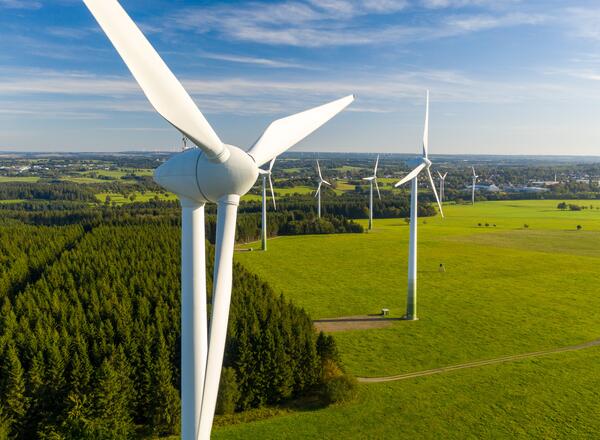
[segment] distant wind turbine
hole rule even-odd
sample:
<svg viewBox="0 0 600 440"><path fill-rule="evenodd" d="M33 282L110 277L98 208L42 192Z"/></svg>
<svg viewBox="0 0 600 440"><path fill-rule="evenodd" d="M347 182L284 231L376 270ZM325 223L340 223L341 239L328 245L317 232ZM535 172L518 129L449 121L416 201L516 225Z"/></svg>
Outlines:
<svg viewBox="0 0 600 440"><path fill-rule="evenodd" d="M430 168L432 164L428 157L429 105L429 90L427 93L425 124L423 138L423 153L421 159L415 161L415 165L420 162L407 176L394 185L398 187L409 181L412 181L411 192L410 219L409 256L408 263L408 278L407 309L405 317L408 320L417 320L417 240L418 194L418 176L422 170L426 170L431 188L437 201L442 219L444 216L442 206L439 199L431 173Z"/></svg>
<svg viewBox="0 0 600 440"><path fill-rule="evenodd" d="M181 275L181 440L209 440L217 399L227 332L233 277L233 257L237 214L240 198L254 186L259 174L259 168L290 148L320 127L350 104L355 98L350 96L273 122L247 151L222 142L189 95L140 30L116 0L83 0L131 72L155 110L196 146L175 155L155 170L154 179L159 185L177 195L182 206ZM207 327L205 244L204 211L207 202L218 203L210 332Z"/></svg>
<svg viewBox="0 0 600 440"><path fill-rule="evenodd" d="M440 178L440 191L439 195L440 199L440 201L442 204L445 198L445 180L448 173L449 172L447 172L442 175L439 171L437 172Z"/></svg>
<svg viewBox="0 0 600 440"><path fill-rule="evenodd" d="M477 179L480 176L476 175L473 165L472 167L472 171L473 175L472 180L472 205L474 205L475 199L475 190Z"/></svg>
<svg viewBox="0 0 600 440"><path fill-rule="evenodd" d="M381 199L380 193L377 180L377 173L379 158L378 154L376 161L373 175L362 179L366 181L369 181L370 187L369 222L368 229L372 231L373 223L373 186L375 185L378 195L379 199Z"/></svg>
<svg viewBox="0 0 600 440"><path fill-rule="evenodd" d="M273 158L271 161L267 170L259 169L259 174L262 175L262 229L261 233L262 239L262 250L265 251L267 250L267 178L272 196L273 206L276 211L276 205L275 196L273 188L272 177L272 171L276 158Z"/></svg>
<svg viewBox="0 0 600 440"><path fill-rule="evenodd" d="M323 179L318 159L316 162L317 163L317 167L319 179L319 182L317 190L315 196L318 197L318 218L321 218L321 194L322 184L327 184L325 185L331 186L331 184L325 180Z"/></svg>

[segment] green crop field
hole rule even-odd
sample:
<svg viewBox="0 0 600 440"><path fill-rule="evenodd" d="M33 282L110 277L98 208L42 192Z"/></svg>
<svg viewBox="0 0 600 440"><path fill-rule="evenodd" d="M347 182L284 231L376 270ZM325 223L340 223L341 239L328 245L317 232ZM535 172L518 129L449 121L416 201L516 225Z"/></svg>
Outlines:
<svg viewBox="0 0 600 440"><path fill-rule="evenodd" d="M447 218L419 218L419 322L393 320L387 328L334 332L347 369L358 376L385 376L576 344L600 338L600 297L597 274L600 269L600 210L557 211L557 201L482 202L473 206L445 206ZM360 398L354 404L276 417L269 420L218 429L218 438L398 438L393 432L426 438L507 437L583 437L599 427L590 414L599 409L600 372L593 367L600 359L599 347L579 352L398 382L362 385ZM393 318L404 313L407 263L408 227L402 219L375 220L375 230L367 234L281 237L270 242L268 253L255 252L235 254L238 260L316 318L340 317L378 313L383 306L391 309ZM600 202L580 201L575 204L600 206ZM438 272L439 263L445 264L446 273Z"/></svg>

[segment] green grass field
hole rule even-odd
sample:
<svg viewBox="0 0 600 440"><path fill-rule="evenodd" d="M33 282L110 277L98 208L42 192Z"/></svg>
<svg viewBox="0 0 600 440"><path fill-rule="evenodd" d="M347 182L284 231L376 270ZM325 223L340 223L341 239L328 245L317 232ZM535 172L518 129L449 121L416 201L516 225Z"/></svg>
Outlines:
<svg viewBox="0 0 600 440"><path fill-rule="evenodd" d="M163 194L157 192L147 191L143 194L140 192L131 193L136 196L133 202L129 197L125 198L122 194L116 193L99 193L95 195L99 202L104 203L107 196L110 196L111 203L116 203L117 205L121 205L136 202L145 202L154 199L154 197L158 196L160 200L164 201L169 200L177 200L177 197L173 194L169 193Z"/></svg>
<svg viewBox="0 0 600 440"><path fill-rule="evenodd" d="M482 202L474 206L445 206L447 218L423 218L419 220L419 322L396 321L388 328L340 332L334 333L348 370L357 375L374 376L390 375L579 343L600 338L600 298L597 283L600 266L600 210L557 211L557 201ZM388 384L362 385L360 399L351 405L289 415L218 430L219 438L395 438L393 432L428 438L586 437L598 425L585 415L599 409L598 391L594 391L595 400L589 394L590 383L600 383L600 372L592 367L600 358L598 347L580 352ZM268 252L238 253L235 258L317 318L359 315L379 312L382 307L391 308L393 317L403 315L405 303L408 227L402 219L375 220L375 230L369 234L283 237L271 241ZM439 263L445 263L446 273L438 272ZM557 370L568 377L562 383Z"/></svg>
<svg viewBox="0 0 600 440"><path fill-rule="evenodd" d="M37 182L39 179L39 177L33 176L0 176L0 183L22 182L31 183Z"/></svg>

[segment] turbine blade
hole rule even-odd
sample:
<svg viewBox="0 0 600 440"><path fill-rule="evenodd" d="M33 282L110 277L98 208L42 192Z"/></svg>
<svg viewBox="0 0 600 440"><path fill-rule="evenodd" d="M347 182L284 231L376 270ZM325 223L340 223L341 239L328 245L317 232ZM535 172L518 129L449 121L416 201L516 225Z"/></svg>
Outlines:
<svg viewBox="0 0 600 440"><path fill-rule="evenodd" d="M237 211L240 196L234 195L229 195L221 198L218 203L217 222L213 283L212 308L212 316L209 337L209 348L206 369L204 389L198 434L195 438L209 439L212 426L217 399L228 325L232 286L233 256L235 239Z"/></svg>
<svg viewBox="0 0 600 440"><path fill-rule="evenodd" d="M316 198L319 194L321 189L322 184L321 180L318 185L317 191L316 191L315 196Z"/></svg>
<svg viewBox="0 0 600 440"><path fill-rule="evenodd" d="M373 180L375 184L375 187L377 191L378 195L378 198L381 199L380 190L379 190L377 178L373 179Z"/></svg>
<svg viewBox="0 0 600 440"><path fill-rule="evenodd" d="M329 186L331 186L331 185L328 181L324 180L322 180L322 182Z"/></svg>
<svg viewBox="0 0 600 440"><path fill-rule="evenodd" d="M406 176L393 186L398 187L416 177L420 172L426 165L422 163L414 169Z"/></svg>
<svg viewBox="0 0 600 440"><path fill-rule="evenodd" d="M426 105L426 111L424 128L423 141L423 155L426 159L428 156L428 146L429 124L429 90L427 90Z"/></svg>
<svg viewBox="0 0 600 440"><path fill-rule="evenodd" d="M377 174L378 165L379 159L379 155L377 155L377 157L375 165L374 172L373 176L376 176Z"/></svg>
<svg viewBox="0 0 600 440"><path fill-rule="evenodd" d="M441 179L443 180L443 178L442 174L438 171L436 171L438 175L440 178Z"/></svg>
<svg viewBox="0 0 600 440"><path fill-rule="evenodd" d="M248 150L248 154L252 156L257 164L259 166L267 162L272 158L281 154L312 133L348 106L354 99L353 94L349 96L309 110L277 120L271 123L265 131L252 147Z"/></svg>
<svg viewBox="0 0 600 440"><path fill-rule="evenodd" d="M323 180L320 167L319 165L319 161L317 159L316 163L317 161L317 166L318 174L320 179Z"/></svg>
<svg viewBox="0 0 600 440"><path fill-rule="evenodd" d="M472 168L473 175L476 179L477 176L475 172L473 165Z"/></svg>
<svg viewBox="0 0 600 440"><path fill-rule="evenodd" d="M444 218L444 215L441 203L436 190L434 181L431 173L429 169L427 169L427 172L429 180L431 187L436 199L442 218Z"/></svg>
<svg viewBox="0 0 600 440"><path fill-rule="evenodd" d="M275 210L277 209L276 204L275 197L272 180L271 175L269 172L269 181L270 189L272 197L273 205Z"/></svg>
<svg viewBox="0 0 600 440"><path fill-rule="evenodd" d="M444 181L448 173L447 171L443 176Z"/></svg>
<svg viewBox="0 0 600 440"><path fill-rule="evenodd" d="M273 168L275 162L277 158L278 157L274 157L271 161L269 167L269 172L271 172Z"/></svg>
<svg viewBox="0 0 600 440"><path fill-rule="evenodd" d="M140 30L117 1L113 0L84 0L84 2L118 52L150 102L159 114L205 152L209 158L222 161L227 159L229 151L219 138L202 114L192 99Z"/></svg>

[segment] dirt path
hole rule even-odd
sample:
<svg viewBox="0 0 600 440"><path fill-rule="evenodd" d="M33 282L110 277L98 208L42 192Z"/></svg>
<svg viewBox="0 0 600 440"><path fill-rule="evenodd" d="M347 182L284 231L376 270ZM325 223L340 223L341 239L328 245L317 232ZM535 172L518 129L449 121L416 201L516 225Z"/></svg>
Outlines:
<svg viewBox="0 0 600 440"><path fill-rule="evenodd" d="M522 354L508 356L492 359L472 362L451 366L432 369L423 371L383 377L357 377L358 381L362 383L375 383L404 380L409 379L426 376L443 373L464 369L496 364L531 358L564 352L575 351L584 349L596 346L600 346L600 339L577 345Z"/></svg>
<svg viewBox="0 0 600 440"><path fill-rule="evenodd" d="M396 321L400 320L400 318L394 318L384 317L381 315L363 315L359 316L352 316L333 318L329 318L314 320L313 323L317 331L322 331L330 333L335 332L353 330L361 330L387 327L392 325Z"/></svg>

